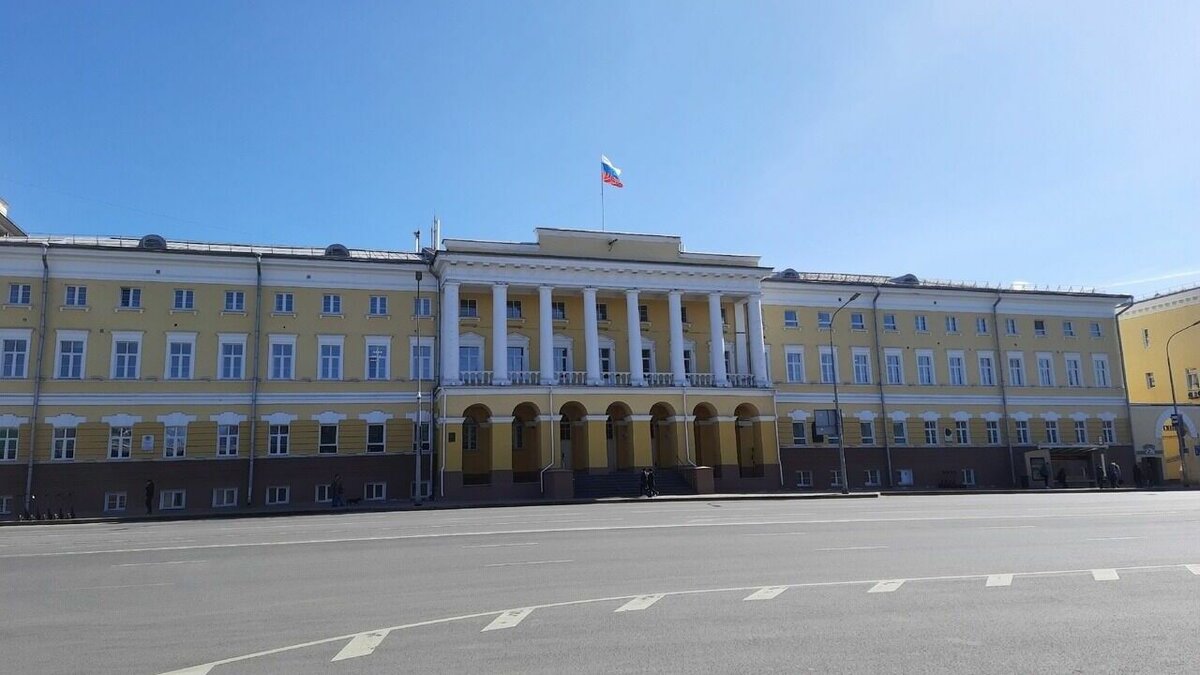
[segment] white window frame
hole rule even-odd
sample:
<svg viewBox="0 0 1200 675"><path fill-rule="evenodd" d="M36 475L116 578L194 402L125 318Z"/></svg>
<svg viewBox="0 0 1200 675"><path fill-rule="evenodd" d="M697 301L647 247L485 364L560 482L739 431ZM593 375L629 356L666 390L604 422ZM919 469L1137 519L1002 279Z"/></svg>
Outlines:
<svg viewBox="0 0 1200 675"><path fill-rule="evenodd" d="M1073 430L1075 438L1075 442L1078 444L1087 444L1087 425L1086 420L1075 419L1077 420L1073 420Z"/></svg>
<svg viewBox="0 0 1200 675"><path fill-rule="evenodd" d="M318 484L315 486L314 501L317 503L332 503L332 484L328 483L324 484Z"/></svg>
<svg viewBox="0 0 1200 675"><path fill-rule="evenodd" d="M428 360L428 369L422 367L421 380L431 380L436 368L436 360L434 338L425 336L418 338L414 336L409 339L409 376L410 380L418 380L418 368L425 365L423 361ZM428 356L421 354L417 351L417 347L428 348Z"/></svg>
<svg viewBox="0 0 1200 675"><path fill-rule="evenodd" d="M969 421L967 420L956 419L955 421L954 436L956 443L960 445L970 445L970 432Z"/></svg>
<svg viewBox="0 0 1200 675"><path fill-rule="evenodd" d="M952 386L968 386L968 381L965 363L965 355L963 351L959 350L951 350L947 352L948 384Z"/></svg>
<svg viewBox="0 0 1200 675"><path fill-rule="evenodd" d="M238 487L218 487L213 489L212 508L225 508L236 507L238 504Z"/></svg>
<svg viewBox="0 0 1200 675"><path fill-rule="evenodd" d="M851 330L860 331L865 331L865 318L863 312L852 312L850 315L850 324Z"/></svg>
<svg viewBox="0 0 1200 675"><path fill-rule="evenodd" d="M918 384L924 386L936 386L937 382L936 369L933 350L925 349L917 349L915 353L917 366ZM922 369L922 359L926 360L927 369Z"/></svg>
<svg viewBox="0 0 1200 675"><path fill-rule="evenodd" d="M172 300L172 310L178 310L187 311L195 309L195 294L194 289L186 288L176 288L173 293Z"/></svg>
<svg viewBox="0 0 1200 675"><path fill-rule="evenodd" d="M88 331L80 330L56 330L56 349L54 367L54 379L67 380L82 380L87 378ZM83 350L78 354L79 362L79 374L63 376L62 368L63 364L62 359L63 354L62 347L64 342L80 342Z"/></svg>
<svg viewBox="0 0 1200 675"><path fill-rule="evenodd" d="M107 451L107 460L113 460L122 461L131 459L132 454L133 440L132 425L128 426L110 425L109 429Z"/></svg>
<svg viewBox="0 0 1200 675"><path fill-rule="evenodd" d="M159 496L159 507L160 511L175 510L182 510L186 508L186 490L178 489L168 489L160 491Z"/></svg>
<svg viewBox="0 0 1200 675"><path fill-rule="evenodd" d="M381 381L391 380L390 368L391 364L391 336L367 335L364 339L364 380ZM372 354L373 349L383 348L381 368L377 361L381 360ZM373 365L376 366L373 373Z"/></svg>
<svg viewBox="0 0 1200 675"><path fill-rule="evenodd" d="M563 321L567 320L566 301L551 301L551 318L555 321ZM597 320L607 320L606 313L602 318L600 311L602 307L607 307L601 303L597 303Z"/></svg>
<svg viewBox="0 0 1200 675"><path fill-rule="evenodd" d="M110 379L135 380L140 379L143 351L142 346L144 334L140 331L114 331L110 333L111 341L110 366ZM131 343L137 346L133 355L134 362L132 375L128 375L128 365L126 360L126 368L119 371L118 366L119 356L117 349L119 343ZM131 355L125 354L126 359Z"/></svg>
<svg viewBox="0 0 1200 675"><path fill-rule="evenodd" d="M1023 352L1007 352L1006 357L1006 365L1008 376L1008 385L1016 387L1023 387L1028 385L1027 381L1025 377L1025 365Z"/></svg>
<svg viewBox="0 0 1200 675"><path fill-rule="evenodd" d="M1104 388L1113 387L1113 382L1107 354L1092 354L1093 370L1093 375L1094 383L1096 387Z"/></svg>
<svg viewBox="0 0 1200 675"><path fill-rule="evenodd" d="M997 382L996 377L996 362L994 352L988 351L981 351L977 353L977 358L980 386L996 386Z"/></svg>
<svg viewBox="0 0 1200 675"><path fill-rule="evenodd" d="M12 513L12 509L13 499L12 495L0 495L0 515L8 515Z"/></svg>
<svg viewBox="0 0 1200 675"><path fill-rule="evenodd" d="M106 492L104 496L104 501L103 512L108 513L113 513L124 512L127 510L128 500L127 493L122 490L117 492Z"/></svg>
<svg viewBox="0 0 1200 675"><path fill-rule="evenodd" d="M217 434L217 444L216 457L237 457L239 453L240 439L240 424L236 423L230 424L224 424L218 423ZM232 428L232 433L227 432Z"/></svg>
<svg viewBox="0 0 1200 675"><path fill-rule="evenodd" d="M1061 443L1061 437L1060 430L1057 419L1044 419L1044 426L1046 442L1050 444L1057 444Z"/></svg>
<svg viewBox="0 0 1200 675"><path fill-rule="evenodd" d="M928 333L927 316L924 314L916 314L914 317L914 330L918 333Z"/></svg>
<svg viewBox="0 0 1200 675"><path fill-rule="evenodd" d="M387 488L387 483L380 481L373 481L364 483L363 501L384 501L388 498L386 496Z"/></svg>
<svg viewBox="0 0 1200 675"><path fill-rule="evenodd" d="M818 330L830 330L832 323L832 313L827 311L817 311L817 324Z"/></svg>
<svg viewBox="0 0 1200 675"><path fill-rule="evenodd" d="M884 355L885 372L887 380L887 384L899 386L905 384L903 350L898 348L885 348ZM895 356L894 364L889 360Z"/></svg>
<svg viewBox="0 0 1200 675"><path fill-rule="evenodd" d="M870 349L861 347L852 347L852 358L853 378L854 384L872 384L873 380Z"/></svg>
<svg viewBox="0 0 1200 675"><path fill-rule="evenodd" d="M290 292L276 292L273 305L273 314L295 314L294 294Z"/></svg>
<svg viewBox="0 0 1200 675"><path fill-rule="evenodd" d="M893 418L891 421L892 427L893 443L897 445L908 445L909 441L907 425L907 419L897 419ZM903 433L897 434L896 432L900 431Z"/></svg>
<svg viewBox="0 0 1200 675"><path fill-rule="evenodd" d="M479 318L478 303L477 298L460 298L458 318Z"/></svg>
<svg viewBox="0 0 1200 675"><path fill-rule="evenodd" d="M797 309L788 309L783 311L783 323L785 328L799 328L800 326Z"/></svg>
<svg viewBox="0 0 1200 675"><path fill-rule="evenodd" d="M190 380L194 378L197 353L196 352L197 332L168 332L166 336L165 357L163 380ZM186 362L186 373L181 371L176 378L172 376L172 347L176 344L188 344L188 350Z"/></svg>
<svg viewBox="0 0 1200 675"><path fill-rule="evenodd" d="M6 341L18 341L24 344L23 350L10 353L20 355L20 367L19 372L14 368L10 374L0 370L0 379L24 379L28 377L32 334L32 329L0 329L0 349ZM0 353L0 359L4 358L9 352ZM14 363L18 360L14 358Z"/></svg>
<svg viewBox="0 0 1200 675"><path fill-rule="evenodd" d="M864 469L864 487L876 487L881 485L881 473L879 469Z"/></svg>
<svg viewBox="0 0 1200 675"><path fill-rule="evenodd" d="M792 425L791 442L792 445L808 445L807 421L793 420L791 424ZM797 430L799 430L799 434L797 434Z"/></svg>
<svg viewBox="0 0 1200 675"><path fill-rule="evenodd" d="M224 302L223 307L226 312L245 312L245 292L241 290L227 289L224 293Z"/></svg>
<svg viewBox="0 0 1200 675"><path fill-rule="evenodd" d="M806 380L806 376L804 360L804 347L797 345L785 345L784 349L785 357L786 381L790 383L804 383Z"/></svg>
<svg viewBox="0 0 1200 675"><path fill-rule="evenodd" d="M506 299L505 314L506 318L510 320L519 319L523 319L523 302L519 299Z"/></svg>
<svg viewBox="0 0 1200 675"><path fill-rule="evenodd" d="M163 446L163 459L180 459L186 457L186 450L188 430L187 425L168 425L164 427Z"/></svg>
<svg viewBox="0 0 1200 675"><path fill-rule="evenodd" d="M1063 335L1066 337L1076 337L1076 334L1073 321L1069 320L1062 320Z"/></svg>
<svg viewBox="0 0 1200 675"><path fill-rule="evenodd" d="M247 334L237 333L218 333L218 345L216 371L216 378L220 380L246 380ZM225 367L227 360L236 362L238 366L236 376L227 376ZM240 355L226 355L225 351L227 346L240 346Z"/></svg>
<svg viewBox="0 0 1200 675"><path fill-rule="evenodd" d="M9 288L9 296L7 304L18 306L28 306L32 304L32 285L24 283L10 283Z"/></svg>
<svg viewBox="0 0 1200 675"><path fill-rule="evenodd" d="M1115 424L1114 420L1101 420L1101 429L1102 441L1107 444L1116 444Z"/></svg>
<svg viewBox="0 0 1200 675"><path fill-rule="evenodd" d="M1018 445L1031 445L1031 435L1028 420L1019 419L1015 421L1016 443Z"/></svg>
<svg viewBox="0 0 1200 675"><path fill-rule="evenodd" d="M964 468L961 470L962 476L962 485L967 486L976 486L976 475L974 469L970 468Z"/></svg>
<svg viewBox="0 0 1200 675"><path fill-rule="evenodd" d="M843 477L840 469L830 469L830 486L833 488L839 488L843 486Z"/></svg>
<svg viewBox="0 0 1200 675"><path fill-rule="evenodd" d="M87 307L87 285L67 285L64 291L64 306L71 307Z"/></svg>
<svg viewBox="0 0 1200 675"><path fill-rule="evenodd" d="M119 289L118 307L122 309L142 309L141 296L141 287L124 286Z"/></svg>
<svg viewBox="0 0 1200 675"><path fill-rule="evenodd" d="M1048 334L1048 330L1044 319L1034 319L1034 333L1035 337L1046 337Z"/></svg>
<svg viewBox="0 0 1200 675"><path fill-rule="evenodd" d="M1016 318L1010 317L1005 319L1006 336L1015 336L1019 335L1019 327Z"/></svg>
<svg viewBox="0 0 1200 675"><path fill-rule="evenodd" d="M1089 329L1089 333L1090 337L1095 338L1099 338L1103 337L1103 333L1102 328L1100 322L1090 322Z"/></svg>
<svg viewBox="0 0 1200 675"><path fill-rule="evenodd" d="M387 295L371 295L369 299L368 316L387 316L389 312Z"/></svg>
<svg viewBox="0 0 1200 675"><path fill-rule="evenodd" d="M414 296L413 301L413 317L432 317L432 297L424 295L420 296Z"/></svg>
<svg viewBox="0 0 1200 675"><path fill-rule="evenodd" d="M77 427L56 426L52 430L52 461L73 461L75 457L75 453L77 441Z"/></svg>
<svg viewBox="0 0 1200 675"><path fill-rule="evenodd" d="M0 462L17 460L20 441L20 437L19 426L14 425L0 427L0 431L3 435L0 438Z"/></svg>
<svg viewBox="0 0 1200 675"><path fill-rule="evenodd" d="M1056 387L1056 379L1054 369L1054 362L1053 355L1048 352L1037 352L1035 356L1037 364L1038 376L1038 384L1042 387Z"/></svg>
<svg viewBox="0 0 1200 675"><path fill-rule="evenodd" d="M324 293L322 297L321 314L325 316L342 316L342 296L337 293Z"/></svg>
<svg viewBox="0 0 1200 675"><path fill-rule="evenodd" d="M860 430L860 435L861 445L868 446L875 445L875 429L874 420L864 419L859 418Z"/></svg>
<svg viewBox="0 0 1200 675"><path fill-rule="evenodd" d="M938 424L937 420L927 420L923 420L923 436L925 445L936 445L939 443Z"/></svg>
<svg viewBox="0 0 1200 675"><path fill-rule="evenodd" d="M885 313L883 319L884 330L890 332L898 332L898 325L896 315L893 313Z"/></svg>
<svg viewBox="0 0 1200 675"><path fill-rule="evenodd" d="M341 381L344 377L345 335L317 335L317 353L316 374L318 380L329 381Z"/></svg>
<svg viewBox="0 0 1200 675"><path fill-rule="evenodd" d="M319 455L327 455L338 454L340 437L340 426L337 422L329 423L321 422L318 426L318 446L317 450ZM325 443L325 431L331 428L333 431L333 443Z"/></svg>
<svg viewBox="0 0 1200 675"><path fill-rule="evenodd" d="M293 334L270 334L268 338L268 368L267 379L274 380L295 380L297 376L296 370L298 361L297 336ZM288 373L284 376L277 375L275 346L289 346L291 354L287 357Z"/></svg>
<svg viewBox="0 0 1200 675"><path fill-rule="evenodd" d="M385 421L373 422L368 421L367 425L365 445L365 452L372 454L377 454L386 452L387 442L387 422ZM380 428L380 437L378 442L373 443L371 439L371 432L374 427Z"/></svg>
<svg viewBox="0 0 1200 675"><path fill-rule="evenodd" d="M268 456L286 456L290 454L290 423L278 424L268 423Z"/></svg>
<svg viewBox="0 0 1200 675"><path fill-rule="evenodd" d="M976 331L977 335L988 335L989 333L988 317L976 317Z"/></svg>
<svg viewBox="0 0 1200 675"><path fill-rule="evenodd" d="M813 487L813 478L812 471L807 469L796 470L796 487L803 488L809 488Z"/></svg>
<svg viewBox="0 0 1200 675"><path fill-rule="evenodd" d="M947 315L944 317L946 332L946 334L959 334L957 319L956 315Z"/></svg>
<svg viewBox="0 0 1200 675"><path fill-rule="evenodd" d="M988 445L1000 445L1000 429L998 420L985 420L985 427L986 437Z"/></svg>
<svg viewBox="0 0 1200 675"><path fill-rule="evenodd" d="M825 344L818 347L819 355L820 379L820 384L832 384L836 381L840 384L840 374L838 370L837 347L831 348Z"/></svg>
<svg viewBox="0 0 1200 675"><path fill-rule="evenodd" d="M290 486L281 486L275 485L266 487L265 494L265 499L264 501L266 505L286 505L290 503Z"/></svg>
<svg viewBox="0 0 1200 675"><path fill-rule="evenodd" d="M1084 380L1082 374L1082 358L1080 354L1076 353L1066 353L1064 356L1064 363L1068 387L1084 387Z"/></svg>

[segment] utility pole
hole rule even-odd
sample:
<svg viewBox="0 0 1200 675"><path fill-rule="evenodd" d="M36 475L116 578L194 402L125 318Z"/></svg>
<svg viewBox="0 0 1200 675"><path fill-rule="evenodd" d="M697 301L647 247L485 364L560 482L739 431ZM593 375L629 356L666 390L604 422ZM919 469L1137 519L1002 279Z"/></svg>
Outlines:
<svg viewBox="0 0 1200 675"><path fill-rule="evenodd" d="M1186 432L1186 427L1183 423L1181 414L1179 412L1176 392L1173 377L1173 372L1170 355L1170 348L1172 339L1181 333L1200 324L1200 319L1172 334L1166 341L1166 353L1169 383L1171 391L1173 413L1171 417L1177 440L1181 466L1181 482L1185 487L1189 485L1189 477L1187 471L1187 449L1185 440Z"/></svg>
<svg viewBox="0 0 1200 675"><path fill-rule="evenodd" d="M856 292L835 311L830 318L829 334L830 353L832 364L832 373L835 414L835 422L837 430L839 458L842 481L842 494L849 494L847 468L845 454L843 427L838 385L838 367L834 341L835 321L838 313L862 294Z"/></svg>

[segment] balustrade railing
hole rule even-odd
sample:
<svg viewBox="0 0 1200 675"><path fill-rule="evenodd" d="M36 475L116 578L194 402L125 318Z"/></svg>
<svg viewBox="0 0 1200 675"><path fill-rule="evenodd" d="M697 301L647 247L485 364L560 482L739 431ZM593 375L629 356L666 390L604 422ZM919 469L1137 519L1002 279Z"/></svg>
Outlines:
<svg viewBox="0 0 1200 675"><path fill-rule="evenodd" d="M492 382L492 371L460 371L460 379L463 385L490 385Z"/></svg>
<svg viewBox="0 0 1200 675"><path fill-rule="evenodd" d="M494 384L493 371L461 371L459 379L463 386L489 386ZM625 371L601 372L598 386L627 387L634 385L631 374ZM554 380L558 385L571 386L584 386L588 384L587 373L583 371L560 371L555 374ZM669 372L651 372L643 374L643 383L637 386L660 387L670 387L675 386L674 374ZM508 382L512 385L541 385L540 371L511 371L508 375ZM716 383L713 373L688 373L686 377L687 385L697 387L712 387ZM754 388L758 386L752 374L731 373L727 375L730 387L745 388Z"/></svg>

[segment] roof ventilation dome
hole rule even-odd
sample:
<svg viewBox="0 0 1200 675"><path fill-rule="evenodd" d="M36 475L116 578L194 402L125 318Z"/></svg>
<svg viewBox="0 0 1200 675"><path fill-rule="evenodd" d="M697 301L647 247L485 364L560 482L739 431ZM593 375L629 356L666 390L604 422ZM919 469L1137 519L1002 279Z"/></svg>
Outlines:
<svg viewBox="0 0 1200 675"><path fill-rule="evenodd" d="M153 251L161 251L166 250L167 246L165 239L161 236L156 234L149 234L144 236L139 240L138 249Z"/></svg>
<svg viewBox="0 0 1200 675"><path fill-rule="evenodd" d="M795 269L791 268L787 268L780 273L780 277L784 279L799 279L799 273Z"/></svg>
<svg viewBox="0 0 1200 675"><path fill-rule="evenodd" d="M325 257L335 259L344 260L350 258L350 253L347 247L338 243L327 246L324 253Z"/></svg>
<svg viewBox="0 0 1200 675"><path fill-rule="evenodd" d="M920 283L920 279L914 274L909 273L901 276L895 277L889 280L890 283L902 285L917 285Z"/></svg>

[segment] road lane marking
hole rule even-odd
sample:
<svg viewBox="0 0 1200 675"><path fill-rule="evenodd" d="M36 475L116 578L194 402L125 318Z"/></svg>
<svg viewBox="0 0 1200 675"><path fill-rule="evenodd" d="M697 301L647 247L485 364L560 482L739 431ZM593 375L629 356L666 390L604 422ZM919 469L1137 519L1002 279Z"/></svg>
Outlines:
<svg viewBox="0 0 1200 675"><path fill-rule="evenodd" d="M1120 536L1116 537L1107 537L1089 538L1085 541L1107 541L1130 540L1144 539L1146 537L1138 536Z"/></svg>
<svg viewBox="0 0 1200 675"><path fill-rule="evenodd" d="M744 536L785 536L804 535L808 533L804 532L777 532L775 533L748 533Z"/></svg>
<svg viewBox="0 0 1200 675"><path fill-rule="evenodd" d="M82 587L55 589L50 589L54 592L70 592L96 590L108 590L121 589L144 588L169 586L176 585L172 582L165 582L161 583L134 584L116 585L109 585Z"/></svg>
<svg viewBox="0 0 1200 675"><path fill-rule="evenodd" d="M207 563L207 560L183 560L179 561L144 562L136 563L127 563L110 565L112 567L130 567L143 566L166 565L192 564Z"/></svg>
<svg viewBox="0 0 1200 675"><path fill-rule="evenodd" d="M905 582L905 580L901 579L899 580L890 580L880 581L873 586L868 591L868 593L886 593L893 592L900 588Z"/></svg>
<svg viewBox="0 0 1200 675"><path fill-rule="evenodd" d="M1013 574L997 574L995 575L988 575L985 587L1006 587L1011 586L1013 579Z"/></svg>
<svg viewBox="0 0 1200 675"><path fill-rule="evenodd" d="M844 551L867 550L885 549L889 547L886 546L853 546L849 547L818 548L816 551Z"/></svg>
<svg viewBox="0 0 1200 675"><path fill-rule="evenodd" d="M1038 526L1032 525L1016 525L1014 526L986 526L980 529L1033 529Z"/></svg>
<svg viewBox="0 0 1200 675"><path fill-rule="evenodd" d="M526 542L524 543L491 544L461 546L463 548L467 549L482 548L518 547L538 545L538 542Z"/></svg>
<svg viewBox="0 0 1200 675"><path fill-rule="evenodd" d="M654 604L664 596L661 594L655 594L651 595L646 595L638 596L630 600L619 608L614 611L616 612L640 611L646 609Z"/></svg>
<svg viewBox="0 0 1200 675"><path fill-rule="evenodd" d="M498 616L489 624L481 632L514 628L519 624L533 611L533 608L523 608L521 609L509 610L502 613Z"/></svg>
<svg viewBox="0 0 1200 675"><path fill-rule="evenodd" d="M384 630L360 634L356 636L348 643L332 658L331 662L335 662L370 655L387 636L390 631Z"/></svg>
<svg viewBox="0 0 1200 675"><path fill-rule="evenodd" d="M787 590L788 586L772 586L762 588L743 599L745 601L770 600L778 596Z"/></svg>
<svg viewBox="0 0 1200 675"><path fill-rule="evenodd" d="M1185 566L1187 570L1191 572L1192 574L1200 576L1200 564L1189 564Z"/></svg>
<svg viewBox="0 0 1200 675"><path fill-rule="evenodd" d="M498 563L488 564L484 567L501 567L527 565L556 564L563 563L568 563L575 562L572 560L543 560L541 561L526 561L518 562Z"/></svg>
<svg viewBox="0 0 1200 675"><path fill-rule="evenodd" d="M1120 579L1116 569L1092 569L1091 572L1092 576L1095 581L1115 581Z"/></svg>

